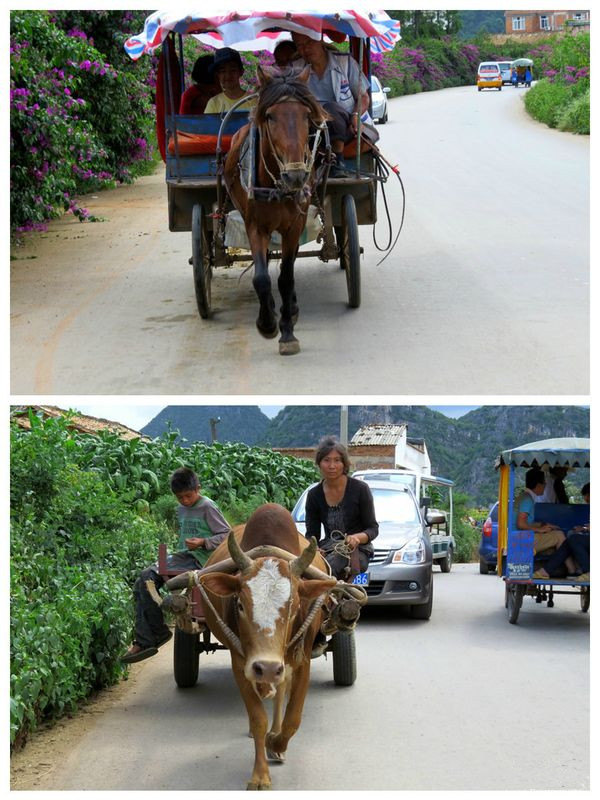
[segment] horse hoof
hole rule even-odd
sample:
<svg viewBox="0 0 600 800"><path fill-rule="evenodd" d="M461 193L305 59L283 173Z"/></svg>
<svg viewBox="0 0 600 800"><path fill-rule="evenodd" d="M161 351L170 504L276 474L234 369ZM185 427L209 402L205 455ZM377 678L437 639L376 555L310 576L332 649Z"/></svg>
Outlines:
<svg viewBox="0 0 600 800"><path fill-rule="evenodd" d="M278 327L276 321L272 330L268 329L264 329L260 327L258 320L256 324L258 332L265 338L270 339L275 338L279 332Z"/></svg>
<svg viewBox="0 0 600 800"><path fill-rule="evenodd" d="M247 784L246 790L271 790L271 784L252 782L252 781Z"/></svg>
<svg viewBox="0 0 600 800"><path fill-rule="evenodd" d="M279 343L279 351L280 355L292 355L297 354L300 350L300 345L298 340L295 339L290 341L285 342L281 341Z"/></svg>
<svg viewBox="0 0 600 800"><path fill-rule="evenodd" d="M266 752L269 760L274 761L280 763L284 763L286 758L286 753L279 753L271 750L267 748Z"/></svg>

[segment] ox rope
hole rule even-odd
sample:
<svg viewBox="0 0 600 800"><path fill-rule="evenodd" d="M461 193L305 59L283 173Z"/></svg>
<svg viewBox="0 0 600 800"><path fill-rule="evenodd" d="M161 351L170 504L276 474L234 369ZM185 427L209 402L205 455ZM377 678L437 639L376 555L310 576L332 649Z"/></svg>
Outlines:
<svg viewBox="0 0 600 800"><path fill-rule="evenodd" d="M318 597L313 603L310 608L306 618L292 639L288 643L286 649L290 649L298 640L303 639L308 629L325 599L328 593L326 592Z"/></svg>
<svg viewBox="0 0 600 800"><path fill-rule="evenodd" d="M197 586L205 602L215 616L225 636L239 655L243 658L244 655L240 640L224 621L219 614L210 600L206 591L199 580L196 576L196 572L192 572L190 575L190 586L193 582Z"/></svg>

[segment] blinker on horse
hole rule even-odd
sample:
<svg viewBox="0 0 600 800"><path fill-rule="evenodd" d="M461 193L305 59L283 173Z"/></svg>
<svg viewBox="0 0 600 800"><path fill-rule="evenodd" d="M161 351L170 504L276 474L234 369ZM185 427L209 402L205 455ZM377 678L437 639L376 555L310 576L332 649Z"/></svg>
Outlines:
<svg viewBox="0 0 600 800"><path fill-rule="evenodd" d="M301 347L293 332L298 313L294 283L294 266L301 236L316 181L315 157L319 135L328 116L307 88L309 67L297 75L283 75L258 67L259 96L252 122L235 137L225 162L224 179L230 198L244 220L254 264L253 284L260 304L256 325L262 336L273 339L280 330L279 351L284 356L298 353ZM268 248L271 235L276 230L282 237L281 263L278 284L281 301L279 326L268 268ZM247 148L250 154L249 180L245 180L241 157ZM317 137L311 147L311 132Z"/></svg>

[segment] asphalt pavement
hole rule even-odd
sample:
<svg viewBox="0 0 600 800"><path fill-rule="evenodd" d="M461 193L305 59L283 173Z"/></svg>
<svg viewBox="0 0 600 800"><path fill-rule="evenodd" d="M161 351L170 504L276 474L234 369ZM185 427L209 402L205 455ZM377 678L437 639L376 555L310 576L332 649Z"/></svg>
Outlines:
<svg viewBox="0 0 600 800"><path fill-rule="evenodd" d="M85 225L67 216L51 224L48 232L33 234L13 252L11 292L11 394L311 395L317 394L586 395L589 390L589 138L556 131L530 120L523 107L524 89L478 93L472 86L397 98L390 102L389 123L379 127L382 153L400 169L406 195L405 226L395 249L382 264L369 227L362 227L362 306L348 309L346 282L337 262L322 263L316 257L299 261L296 271L300 315L296 329L302 352L292 357L279 357L276 340L261 339L254 326L257 310L251 270L216 268L213 283L213 319L199 319L194 298L189 234L168 232L166 191L162 168L157 174L83 200L83 205L104 221ZM402 187L393 176L385 189L395 232L402 215ZM388 239L385 211L381 202L376 237L381 246Z"/></svg>
<svg viewBox="0 0 600 800"><path fill-rule="evenodd" d="M331 657L312 661L311 681L301 727L290 743L286 764L271 766L274 790L346 791L401 790L584 790L590 787L589 614L580 611L578 596L556 596L553 609L526 597L517 625L507 623L502 580L494 575L480 576L477 564L455 565L449 575L434 570L434 609L430 621L417 621L392 608L365 609L357 630L358 677L352 688L333 685ZM161 790L244 790L252 768L254 746L249 738L246 714L230 670L228 653L201 656L199 683L192 689L178 690L173 681L170 643L156 657L131 667L134 680L119 702L95 716L93 725L34 788L41 790Z"/></svg>

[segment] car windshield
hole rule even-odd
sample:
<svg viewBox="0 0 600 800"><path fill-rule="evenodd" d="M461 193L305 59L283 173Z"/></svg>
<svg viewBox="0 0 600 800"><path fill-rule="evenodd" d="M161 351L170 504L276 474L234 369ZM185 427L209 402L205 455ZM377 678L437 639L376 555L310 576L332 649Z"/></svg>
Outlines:
<svg viewBox="0 0 600 800"><path fill-rule="evenodd" d="M370 480L387 481L398 484L407 485L415 492L416 484L416 479L414 475L397 473L373 473L366 476L357 476L369 483Z"/></svg>
<svg viewBox="0 0 600 800"><path fill-rule="evenodd" d="M419 522L418 510L413 496L407 492L390 489L384 489L371 487L375 506L375 515L378 523L394 523L398 524L415 523Z"/></svg>
<svg viewBox="0 0 600 800"><path fill-rule="evenodd" d="M419 523L419 513L413 496L407 492L395 490L370 487L373 495L375 508L375 515L378 523L386 522L399 523ZM296 523L306 523L305 511L308 489L302 496L293 512L293 517Z"/></svg>
<svg viewBox="0 0 600 800"><path fill-rule="evenodd" d="M378 80L375 76L371 76L371 91L374 92L380 92L381 90L381 86Z"/></svg>

